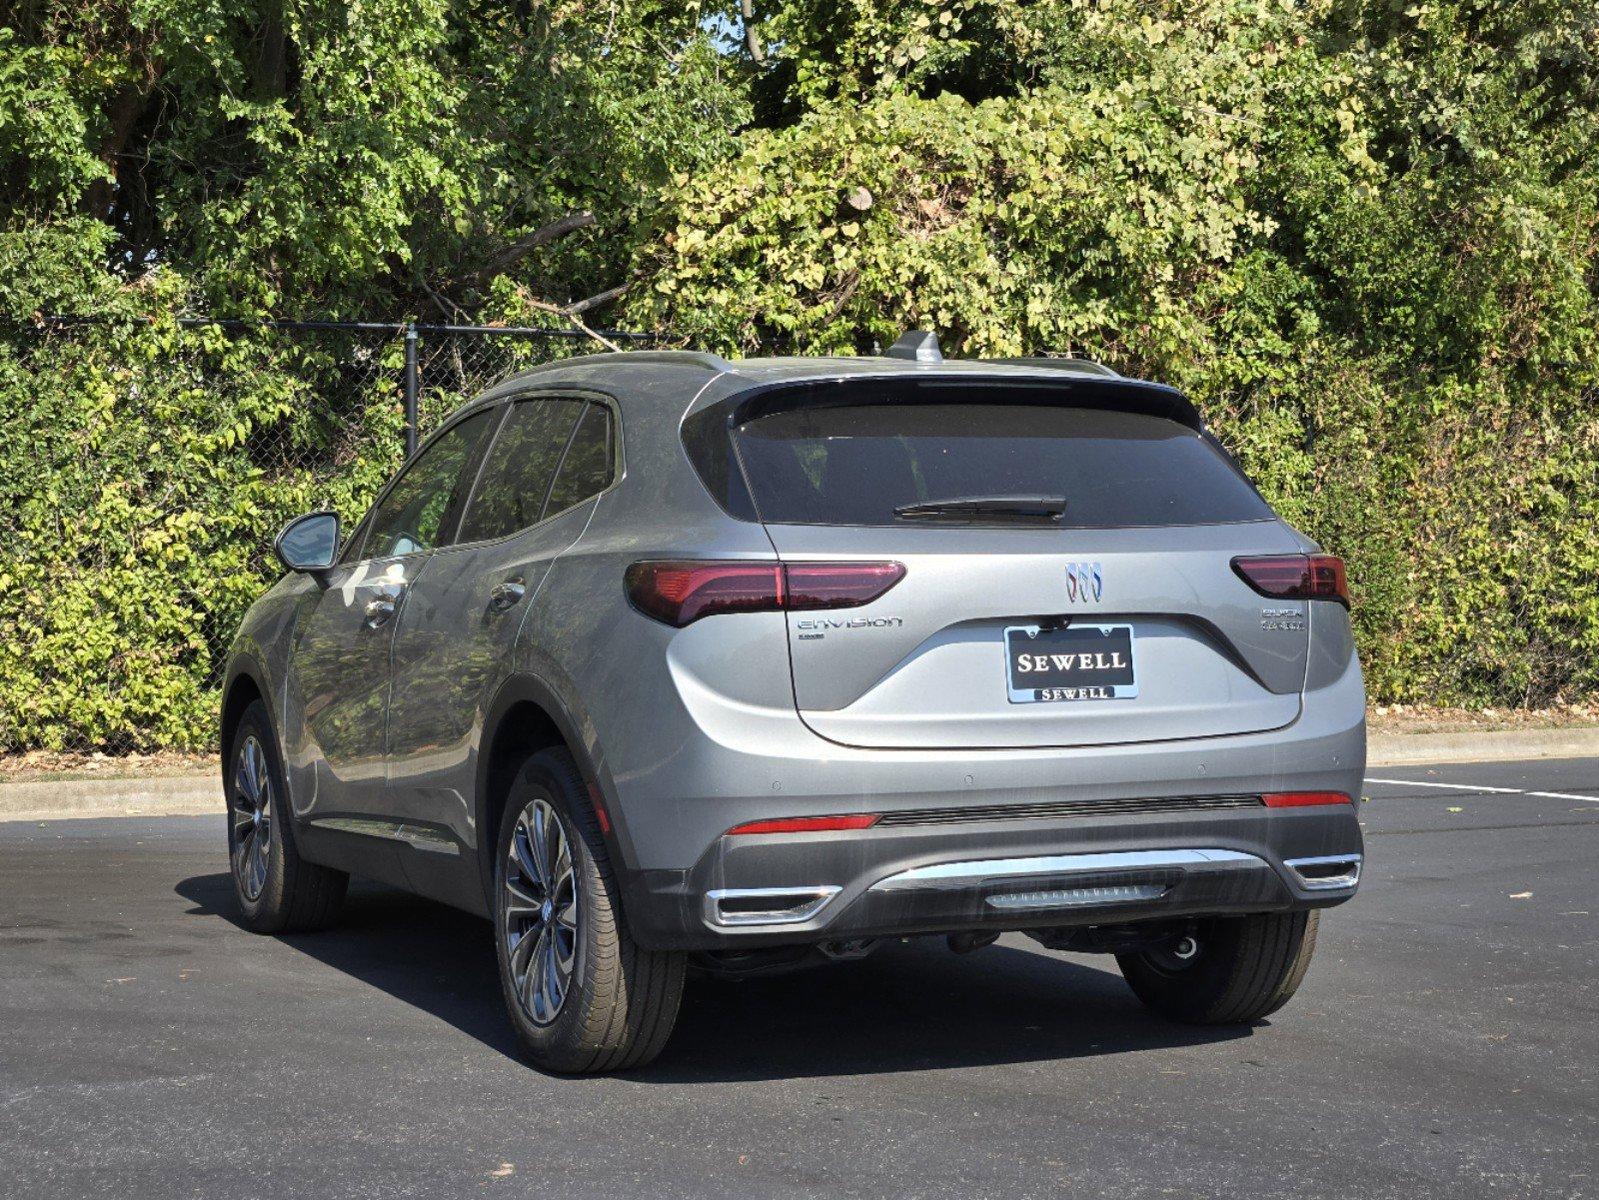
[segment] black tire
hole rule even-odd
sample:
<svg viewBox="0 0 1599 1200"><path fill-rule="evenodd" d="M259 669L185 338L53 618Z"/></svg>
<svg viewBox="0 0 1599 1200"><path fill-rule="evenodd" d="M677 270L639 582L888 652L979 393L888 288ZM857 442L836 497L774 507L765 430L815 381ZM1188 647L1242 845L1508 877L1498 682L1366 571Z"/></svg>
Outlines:
<svg viewBox="0 0 1599 1200"><path fill-rule="evenodd" d="M336 919L348 886L348 874L302 860L298 853L288 812L287 790L265 704L257 700L246 709L231 739L224 777L224 791L228 807L228 844L230 872L245 926L259 933L307 931L326 927Z"/></svg>
<svg viewBox="0 0 1599 1200"><path fill-rule="evenodd" d="M1181 1022L1206 1025L1249 1023L1265 1018L1285 1005L1303 981L1314 951L1319 913L1314 911L1203 919L1194 928L1192 953L1185 961L1173 947L1117 955L1118 964L1130 988L1146 1005L1165 1016Z"/></svg>
<svg viewBox="0 0 1599 1200"><path fill-rule="evenodd" d="M619 887L581 775L569 753L559 748L531 756L513 781L496 842L492 905L502 993L519 1041L530 1060L542 1069L562 1073L612 1072L640 1067L657 1057L673 1030L681 998L686 955L645 950L633 941L622 913ZM525 895L546 896L546 890L530 873L526 861L512 862L513 843L523 818L521 852L530 854L531 832L554 813L570 864L570 887L556 880L548 907L529 904ZM529 963L542 953L553 955L557 975L567 960L568 983L553 1007L519 984L513 958ZM533 950L517 954L524 939L533 939L546 929L551 943L533 941ZM575 914L572 930L559 923L556 908ZM507 885L508 875L525 894L514 899ZM530 967L520 973L525 984L533 974Z"/></svg>

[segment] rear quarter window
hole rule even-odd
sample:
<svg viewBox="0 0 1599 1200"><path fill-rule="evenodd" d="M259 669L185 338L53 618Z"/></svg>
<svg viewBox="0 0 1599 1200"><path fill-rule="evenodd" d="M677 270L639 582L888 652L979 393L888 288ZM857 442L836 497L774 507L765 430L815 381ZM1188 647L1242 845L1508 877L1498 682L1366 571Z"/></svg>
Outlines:
<svg viewBox="0 0 1599 1200"><path fill-rule="evenodd" d="M735 449L759 517L765 523L876 526L902 525L896 507L968 498L1014 495L1064 497L1062 527L1083 528L1218 524L1272 519L1273 513L1249 482L1208 439L1190 427L1156 416L1067 406L987 403L870 404L795 408L754 419L734 430Z"/></svg>
<svg viewBox="0 0 1599 1200"><path fill-rule="evenodd" d="M553 485L545 511L546 517L562 511L599 493L608 487L613 477L614 458L611 413L604 405L590 403L571 439Z"/></svg>

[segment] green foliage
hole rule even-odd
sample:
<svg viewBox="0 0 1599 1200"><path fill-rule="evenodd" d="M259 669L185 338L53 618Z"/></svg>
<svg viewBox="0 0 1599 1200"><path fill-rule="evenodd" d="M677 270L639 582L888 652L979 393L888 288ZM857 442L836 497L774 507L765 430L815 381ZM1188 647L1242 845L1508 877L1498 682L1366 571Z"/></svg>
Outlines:
<svg viewBox="0 0 1599 1200"><path fill-rule="evenodd" d="M1542 703L1599 689L1599 169L1599 7L1444 2L1411 7L1221 0L1198 3L856 0L837 6L808 0L782 5L765 28L797 62L763 76L760 111L780 115L742 138L739 154L720 170L674 181L654 239L642 241L637 262L652 286L629 297L629 314L732 352L777 335L802 352L859 351L912 326L937 329L954 353L1079 352L1186 388L1286 517L1350 560L1367 680L1376 699L1428 703Z"/></svg>
<svg viewBox="0 0 1599 1200"><path fill-rule="evenodd" d="M1599 5L1445 0L1393 7L1336 0L759 0L752 43L733 4L641 0L447 4L439 0L123 0L90 6L39 0L9 8L0 36L0 571L0 747L201 745L211 736L219 646L272 574L264 544L285 516L327 502L353 516L397 458L399 344L178 331L173 314L561 322L549 309L622 288L583 319L668 330L684 342L738 352L778 339L803 352L862 351L912 325L937 329L950 353L1081 352L1188 389L1284 515L1350 560L1362 651L1374 696L1393 701L1535 704L1599 691ZM49 332L46 313L101 315L102 325Z"/></svg>
<svg viewBox="0 0 1599 1200"><path fill-rule="evenodd" d="M114 0L89 6L43 0L13 7L0 39L0 177L13 183L0 206L9 233L85 212L113 231L101 269L132 280L154 265L180 273L187 284L186 304L236 315L403 317L424 304L437 319L485 305L502 263L528 294L564 303L618 284L639 221L673 171L697 170L726 154L748 109L736 73L725 68L693 5L641 0L598 7L574 0L533 3L452 5L439 0L253 0ZM558 217L586 209L596 223L578 236L502 261L507 245Z"/></svg>
<svg viewBox="0 0 1599 1200"><path fill-rule="evenodd" d="M216 0L122 0L89 6L46 1L9 7L0 40L0 510L0 750L44 746L135 748L206 745L213 734L220 658L245 607L277 573L266 552L270 536L290 514L326 504L354 517L400 456L399 343L337 334L317 339L176 329L169 317L179 313L404 320L547 320L540 303L562 304L622 285L637 233L673 172L697 171L726 156L748 111L738 70L728 69L694 7L657 0L449 5L438 0L220 3ZM518 247L549 221L589 210L595 218L566 237ZM52 332L38 318L53 313L107 317L107 323ZM428 390L424 412L436 417L454 393Z"/></svg>
<svg viewBox="0 0 1599 1200"><path fill-rule="evenodd" d="M324 505L353 513L398 461L402 444L395 370L374 372L366 389L323 390L347 359L347 347L321 347L120 323L38 337L26 351L0 343L0 418L8 434L0 443L0 629L0 746L150 748L203 746L212 734L222 653L243 612L277 573L263 539L294 514ZM329 393L348 398L344 406L329 406Z"/></svg>

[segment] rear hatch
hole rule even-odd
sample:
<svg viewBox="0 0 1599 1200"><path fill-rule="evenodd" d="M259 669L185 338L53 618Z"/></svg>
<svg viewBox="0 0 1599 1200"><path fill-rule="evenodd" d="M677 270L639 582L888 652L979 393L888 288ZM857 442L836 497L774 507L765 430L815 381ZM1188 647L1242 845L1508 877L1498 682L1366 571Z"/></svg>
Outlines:
<svg viewBox="0 0 1599 1200"><path fill-rule="evenodd" d="M759 518L784 562L895 562L905 567L900 581L864 607L787 613L794 695L801 718L821 736L852 747L978 748L1104 745L1246 733L1283 727L1298 717L1309 643L1304 602L1265 600L1230 565L1236 556L1297 552L1302 548L1224 453L1191 422L1148 413L1082 406L1088 393L963 381L857 381L795 395L792 408L770 399L732 431L736 456Z"/></svg>

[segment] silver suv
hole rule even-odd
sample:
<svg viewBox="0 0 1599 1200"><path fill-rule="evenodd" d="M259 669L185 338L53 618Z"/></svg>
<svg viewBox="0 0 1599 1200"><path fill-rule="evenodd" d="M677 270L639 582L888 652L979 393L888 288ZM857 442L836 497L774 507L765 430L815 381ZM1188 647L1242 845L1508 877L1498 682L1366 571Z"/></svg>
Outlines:
<svg viewBox="0 0 1599 1200"><path fill-rule="evenodd" d="M233 873L246 922L262 931L315 927L332 919L354 872L491 918L509 1017L533 1061L555 1071L617 1070L648 1062L670 1036L687 967L730 975L866 954L881 938L935 934L966 951L1021 930L1053 949L1114 953L1132 990L1155 1011L1186 1022L1251 1022L1275 1011L1299 986L1312 951L1318 911L1354 894L1363 856L1354 804L1364 768L1363 694L1342 564L1277 518L1180 392L1076 360L943 361L930 335L906 335L885 357L727 360L703 353L596 354L513 377L457 411L392 481L347 539L328 512L291 522L275 545L290 573L249 611L233 648L223 697L222 743Z"/></svg>

